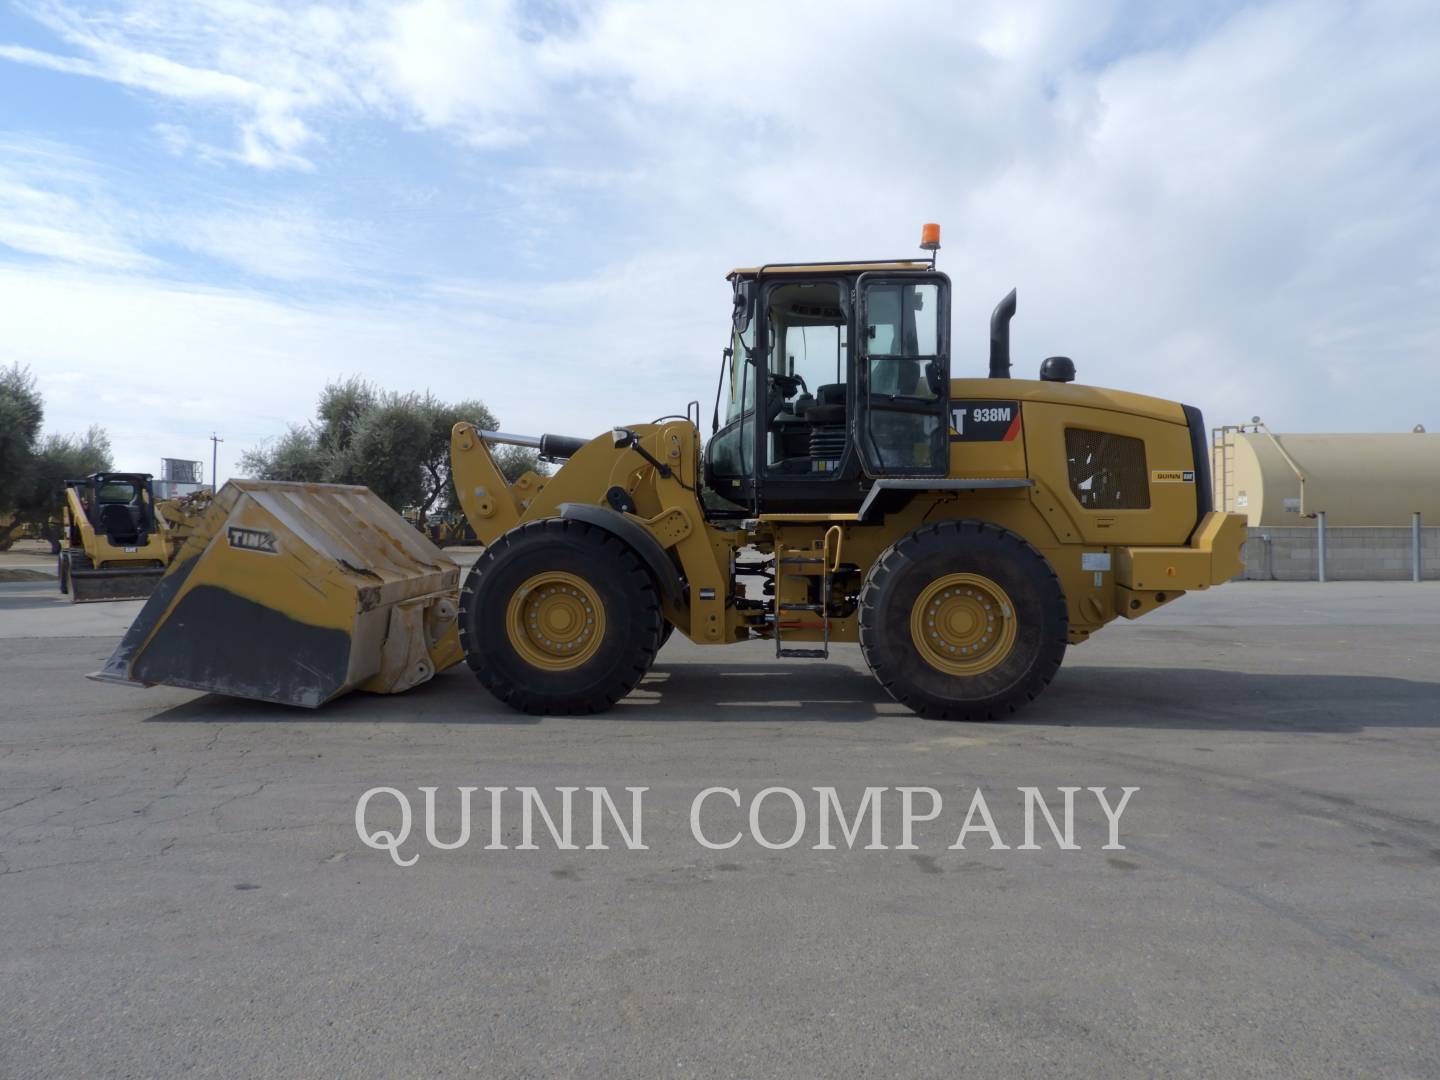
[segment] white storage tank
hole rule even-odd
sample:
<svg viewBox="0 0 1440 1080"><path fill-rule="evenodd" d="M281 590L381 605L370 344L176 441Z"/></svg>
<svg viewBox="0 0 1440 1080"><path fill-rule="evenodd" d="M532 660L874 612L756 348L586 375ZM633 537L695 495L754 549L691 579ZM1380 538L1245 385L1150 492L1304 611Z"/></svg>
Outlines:
<svg viewBox="0 0 1440 1080"><path fill-rule="evenodd" d="M1440 525L1440 434L1428 434L1421 428L1405 433L1280 434L1270 432L1261 422L1216 429L1213 434L1212 478L1216 507L1247 515L1250 527L1314 526L1314 514L1323 510L1328 526L1409 526L1417 510L1426 525Z"/></svg>

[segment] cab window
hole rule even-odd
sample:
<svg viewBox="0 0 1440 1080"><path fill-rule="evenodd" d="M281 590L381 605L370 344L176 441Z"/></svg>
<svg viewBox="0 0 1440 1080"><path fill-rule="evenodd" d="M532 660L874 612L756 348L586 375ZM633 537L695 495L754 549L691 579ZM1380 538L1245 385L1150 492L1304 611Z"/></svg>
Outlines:
<svg viewBox="0 0 1440 1080"><path fill-rule="evenodd" d="M754 390L755 366L750 358L754 343L754 326L753 320L744 333L732 332L730 360L725 378L725 385L721 392L725 426L713 436L707 451L710 469L715 477L736 478L750 475L753 461L754 423Z"/></svg>
<svg viewBox="0 0 1440 1080"><path fill-rule="evenodd" d="M873 285L867 292L867 325L870 393L932 400L938 395L926 374L922 360L934 357L938 351L938 286L931 283L894 283Z"/></svg>
<svg viewBox="0 0 1440 1080"><path fill-rule="evenodd" d="M752 324L743 335L738 333L732 334L732 355L727 378L728 388L725 416L727 422L738 418L753 407L753 390L754 365L746 360L753 348L754 328Z"/></svg>
<svg viewBox="0 0 1440 1080"><path fill-rule="evenodd" d="M886 276L880 273L860 277L864 396L864 419L860 426L863 467L871 477L943 475L948 466L948 344L945 339L948 319L948 286L940 275L927 275L922 279Z"/></svg>
<svg viewBox="0 0 1440 1080"><path fill-rule="evenodd" d="M811 478L837 472L846 448L846 427L851 391L848 313L842 301L839 282L791 282L771 289L767 301L769 336L768 366L771 376L766 412L766 465L769 472Z"/></svg>
<svg viewBox="0 0 1440 1080"><path fill-rule="evenodd" d="M113 504L128 505L139 502L139 488L131 482L107 481L98 486L97 501L100 505Z"/></svg>

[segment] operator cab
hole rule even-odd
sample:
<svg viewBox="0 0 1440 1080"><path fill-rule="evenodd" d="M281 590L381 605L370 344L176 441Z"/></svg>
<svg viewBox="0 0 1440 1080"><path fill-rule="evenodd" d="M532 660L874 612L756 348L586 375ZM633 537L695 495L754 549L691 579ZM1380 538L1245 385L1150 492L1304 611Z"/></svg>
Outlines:
<svg viewBox="0 0 1440 1080"><path fill-rule="evenodd" d="M735 309L705 464L706 486L740 510L775 513L855 510L876 478L942 476L948 472L949 280L926 261L896 260L872 263L775 265L731 272Z"/></svg>
<svg viewBox="0 0 1440 1080"><path fill-rule="evenodd" d="M95 473L83 480L66 482L69 486L74 487L91 526L117 546L140 546L148 542L148 536L156 530L151 474L111 473Z"/></svg>

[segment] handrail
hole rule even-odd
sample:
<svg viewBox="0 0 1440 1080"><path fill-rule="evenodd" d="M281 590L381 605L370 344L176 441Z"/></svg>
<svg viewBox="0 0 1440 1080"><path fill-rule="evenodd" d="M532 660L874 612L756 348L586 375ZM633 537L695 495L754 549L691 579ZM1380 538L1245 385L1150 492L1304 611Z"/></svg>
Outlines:
<svg viewBox="0 0 1440 1080"><path fill-rule="evenodd" d="M1300 500L1299 511L1301 517L1307 517L1305 493L1306 489L1306 478L1305 474L1298 464L1281 443L1277 437L1261 419L1257 418L1252 422L1257 430L1263 431L1271 441L1295 475L1299 483Z"/></svg>
<svg viewBox="0 0 1440 1080"><path fill-rule="evenodd" d="M829 528L824 536L822 548L822 556L828 554L832 535L835 541L833 560L827 560L827 567L830 573L837 572L840 564L844 533L842 527L837 524Z"/></svg>

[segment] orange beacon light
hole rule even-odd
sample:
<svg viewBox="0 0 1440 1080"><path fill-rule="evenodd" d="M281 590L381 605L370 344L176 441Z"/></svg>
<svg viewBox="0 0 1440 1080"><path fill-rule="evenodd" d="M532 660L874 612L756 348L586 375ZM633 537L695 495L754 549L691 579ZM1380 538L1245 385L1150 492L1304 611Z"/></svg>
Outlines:
<svg viewBox="0 0 1440 1080"><path fill-rule="evenodd" d="M924 223L922 227L922 235L919 247L923 250L934 252L940 249L940 225L936 223Z"/></svg>

